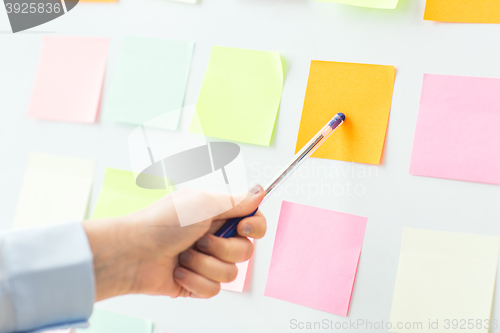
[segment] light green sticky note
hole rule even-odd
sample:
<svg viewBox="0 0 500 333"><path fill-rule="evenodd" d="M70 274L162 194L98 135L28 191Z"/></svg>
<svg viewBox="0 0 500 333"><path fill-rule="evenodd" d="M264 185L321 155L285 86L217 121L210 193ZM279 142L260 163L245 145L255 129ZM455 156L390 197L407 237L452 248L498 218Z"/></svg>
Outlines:
<svg viewBox="0 0 500 333"><path fill-rule="evenodd" d="M388 9L395 9L398 3L398 0L316 0L319 1L350 5L356 6L373 8Z"/></svg>
<svg viewBox="0 0 500 333"><path fill-rule="evenodd" d="M165 195L169 193L169 189L145 189L136 185L133 173L129 171L107 168L105 173L104 182L92 217L93 219L114 217L126 215L144 208L150 205Z"/></svg>
<svg viewBox="0 0 500 333"><path fill-rule="evenodd" d="M205 135L228 140L260 145L268 146L270 143L281 99L284 78L282 63L279 53L223 47L213 47L210 59L196 107L198 116ZM191 132L200 133L193 122L190 128Z"/></svg>
<svg viewBox="0 0 500 333"><path fill-rule="evenodd" d="M76 329L76 333L151 333L153 326L151 322L144 319L128 316L112 312L105 311L97 308L94 308L92 315L89 320L90 324L90 327L86 329Z"/></svg>
<svg viewBox="0 0 500 333"><path fill-rule="evenodd" d="M122 53L110 89L104 104L103 118L110 120L137 125L141 125L147 121L173 111L172 116L162 118L156 127L163 129L175 130L178 126L180 114L179 110L183 107L185 94L190 68L194 44L190 42L131 37L127 37L124 41Z"/></svg>

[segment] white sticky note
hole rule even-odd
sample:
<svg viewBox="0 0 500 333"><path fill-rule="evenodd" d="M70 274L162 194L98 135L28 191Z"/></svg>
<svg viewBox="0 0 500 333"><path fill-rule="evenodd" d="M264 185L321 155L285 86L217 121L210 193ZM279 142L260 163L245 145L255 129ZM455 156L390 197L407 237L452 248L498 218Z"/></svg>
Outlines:
<svg viewBox="0 0 500 333"><path fill-rule="evenodd" d="M85 219L93 178L95 166L95 161L85 159L36 153L31 153L29 159L17 207L13 228L18 229L45 225L59 222L78 221Z"/></svg>
<svg viewBox="0 0 500 333"><path fill-rule="evenodd" d="M391 332L464 332L464 326L467 332L488 332L495 285L500 238L498 237L413 229L404 229L399 263L390 319L392 326ZM399 322L404 324L397 327Z"/></svg>

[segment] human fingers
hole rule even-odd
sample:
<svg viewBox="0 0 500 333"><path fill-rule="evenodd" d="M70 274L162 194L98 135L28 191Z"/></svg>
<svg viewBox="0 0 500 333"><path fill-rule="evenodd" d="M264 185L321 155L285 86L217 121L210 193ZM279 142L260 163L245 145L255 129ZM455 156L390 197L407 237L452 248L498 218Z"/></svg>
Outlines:
<svg viewBox="0 0 500 333"><path fill-rule="evenodd" d="M184 252L179 255L179 261L182 266L204 277L214 281L227 283L232 281L237 277L238 270L235 264L219 260L215 257L190 249Z"/></svg>
<svg viewBox="0 0 500 333"><path fill-rule="evenodd" d="M221 260L231 263L243 262L249 259L253 253L253 244L247 237L239 237L223 238L215 236L211 234L206 234L196 244L198 250L209 255L211 255Z"/></svg>
<svg viewBox="0 0 500 333"><path fill-rule="evenodd" d="M174 272L174 278L176 282L191 293L190 297L203 298L210 298L218 294L221 287L220 283L214 281L200 275L194 272L182 267L177 267Z"/></svg>
<svg viewBox="0 0 500 333"><path fill-rule="evenodd" d="M237 229L238 234L245 237L251 237L255 239L260 239L265 235L267 228L266 218L264 216L261 211L257 211L255 215L244 219L239 222Z"/></svg>
<svg viewBox="0 0 500 333"><path fill-rule="evenodd" d="M238 204L231 209L228 210L217 216L217 219L225 220L237 217L242 217L250 214L257 209L259 205L265 196L265 191L260 185L256 185L250 189L243 199L237 196L233 197L233 201L238 202Z"/></svg>

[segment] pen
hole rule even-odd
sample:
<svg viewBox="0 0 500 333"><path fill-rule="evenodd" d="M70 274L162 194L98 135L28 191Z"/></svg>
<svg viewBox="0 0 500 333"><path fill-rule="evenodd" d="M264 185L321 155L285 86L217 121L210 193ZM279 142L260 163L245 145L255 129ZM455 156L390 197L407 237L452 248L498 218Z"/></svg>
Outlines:
<svg viewBox="0 0 500 333"><path fill-rule="evenodd" d="M268 196L280 185L299 167L301 163L315 151L345 120L345 115L342 113L338 113L296 154L293 158L270 182L264 189L265 191L265 195L264 199ZM255 211L248 215L243 217L233 218L227 221L214 235L225 238L234 237L237 233L237 225L244 218L253 216L257 212L258 208Z"/></svg>

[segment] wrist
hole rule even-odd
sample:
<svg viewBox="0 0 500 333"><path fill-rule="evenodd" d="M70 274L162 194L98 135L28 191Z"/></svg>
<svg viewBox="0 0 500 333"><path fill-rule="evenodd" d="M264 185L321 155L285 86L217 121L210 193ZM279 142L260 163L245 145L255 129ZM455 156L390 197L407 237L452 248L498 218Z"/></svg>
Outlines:
<svg viewBox="0 0 500 333"><path fill-rule="evenodd" d="M87 236L93 256L93 262L95 281L96 301L133 292L132 288L134 277L139 260L130 247L130 237L134 234L135 224L125 218L110 218L112 219L89 220L82 223Z"/></svg>

